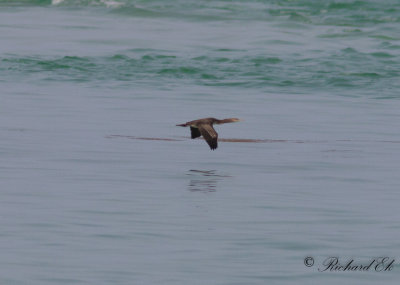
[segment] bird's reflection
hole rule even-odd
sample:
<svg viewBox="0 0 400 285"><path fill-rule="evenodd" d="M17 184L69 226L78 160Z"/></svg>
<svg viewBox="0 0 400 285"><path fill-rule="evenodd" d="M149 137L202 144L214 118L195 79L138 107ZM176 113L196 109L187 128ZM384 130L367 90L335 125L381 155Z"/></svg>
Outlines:
<svg viewBox="0 0 400 285"><path fill-rule="evenodd" d="M228 175L217 174L219 173L215 170L193 170L193 169L188 171L187 175L191 177L190 182L189 180L188 190L192 192L203 192L207 193L212 192L216 192L218 182L227 177L232 177Z"/></svg>

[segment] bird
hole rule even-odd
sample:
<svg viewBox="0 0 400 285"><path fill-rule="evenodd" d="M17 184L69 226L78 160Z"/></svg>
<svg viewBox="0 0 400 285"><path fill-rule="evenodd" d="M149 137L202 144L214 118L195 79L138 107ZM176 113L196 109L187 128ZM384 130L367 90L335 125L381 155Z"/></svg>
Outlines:
<svg viewBox="0 0 400 285"><path fill-rule="evenodd" d="M211 150L215 150L218 146L218 135L214 128L213 129L213 124L218 124L231 123L241 121L237 118L229 118L220 120L212 117L208 118L199 119L176 125L177 126L185 127L190 126L191 134L191 138L194 139L201 136L205 139L209 146Z"/></svg>

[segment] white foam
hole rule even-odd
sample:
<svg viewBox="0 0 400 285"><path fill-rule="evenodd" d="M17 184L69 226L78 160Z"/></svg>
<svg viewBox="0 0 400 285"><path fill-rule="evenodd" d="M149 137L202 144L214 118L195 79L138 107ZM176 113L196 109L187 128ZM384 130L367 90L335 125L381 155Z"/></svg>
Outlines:
<svg viewBox="0 0 400 285"><path fill-rule="evenodd" d="M115 1L101 0L99 1L107 6L107 7L112 8L116 8L121 6L125 4L117 1Z"/></svg>
<svg viewBox="0 0 400 285"><path fill-rule="evenodd" d="M63 2L65 0L52 0L52 5L57 5Z"/></svg>
<svg viewBox="0 0 400 285"><path fill-rule="evenodd" d="M96 5L104 5L109 8L116 8L124 5L124 3L122 2L110 0L99 0L97 1L93 1L89 4ZM52 5L57 5L61 4L66 1L64 0L52 0ZM80 2L78 1L77 1L78 3Z"/></svg>

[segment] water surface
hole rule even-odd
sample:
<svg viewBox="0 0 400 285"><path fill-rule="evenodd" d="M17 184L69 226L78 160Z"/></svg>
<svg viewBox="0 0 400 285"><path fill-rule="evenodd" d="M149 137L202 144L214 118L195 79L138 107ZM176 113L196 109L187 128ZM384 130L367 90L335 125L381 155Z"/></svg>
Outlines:
<svg viewBox="0 0 400 285"><path fill-rule="evenodd" d="M397 284L400 258L398 208L400 137L399 133L400 7L396 0L374 1L129 1L28 0L24 1L0 1L0 138L0 224L0 284L308 284L312 283ZM176 128L176 124L208 116L242 118L243 122L215 127L221 139L217 151L210 151L203 139L190 140L188 129ZM397 260L391 272L317 272L324 259L331 255L363 264L383 255ZM315 266L308 268L303 264L306 256L315 257Z"/></svg>

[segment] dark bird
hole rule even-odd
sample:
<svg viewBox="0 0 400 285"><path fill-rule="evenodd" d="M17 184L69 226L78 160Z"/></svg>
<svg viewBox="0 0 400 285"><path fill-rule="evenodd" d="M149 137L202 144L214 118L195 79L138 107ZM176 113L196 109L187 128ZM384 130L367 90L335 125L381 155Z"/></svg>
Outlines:
<svg viewBox="0 0 400 285"><path fill-rule="evenodd" d="M201 119L190 121L183 124L179 124L175 126L180 126L185 127L190 126L191 132L191 138L193 139L202 136L206 141L210 147L211 150L215 150L218 146L218 136L217 132L213 129L213 124L220 124L236 122L241 121L236 118L231 118L220 120L213 118L204 118Z"/></svg>

